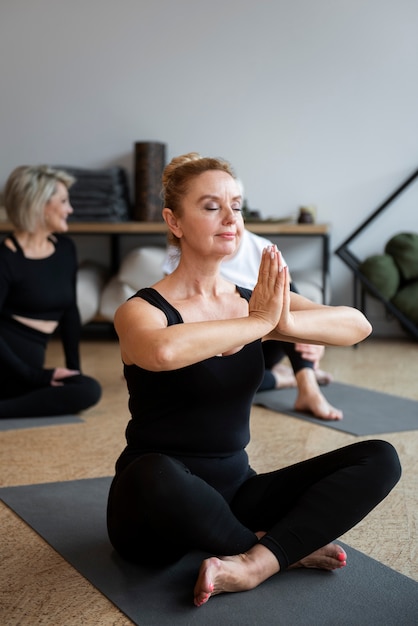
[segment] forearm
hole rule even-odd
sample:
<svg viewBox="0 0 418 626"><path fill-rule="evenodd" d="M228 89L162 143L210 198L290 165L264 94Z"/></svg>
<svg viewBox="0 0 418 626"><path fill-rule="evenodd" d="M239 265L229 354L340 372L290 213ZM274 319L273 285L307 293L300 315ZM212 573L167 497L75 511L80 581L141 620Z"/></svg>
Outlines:
<svg viewBox="0 0 418 626"><path fill-rule="evenodd" d="M70 369L80 370L80 363L79 346L81 330L81 326L79 312L75 305L65 312L60 322L60 331L65 357L66 367Z"/></svg>
<svg viewBox="0 0 418 626"><path fill-rule="evenodd" d="M151 371L168 371L186 367L190 365L218 355L228 354L244 345L261 338L266 333L266 322L256 317L249 316L227 320L222 320L198 322L174 325L163 329L151 330L147 335L146 341L136 341L133 334L128 335L122 334L120 341L123 361L127 364L134 364Z"/></svg>
<svg viewBox="0 0 418 626"><path fill-rule="evenodd" d="M267 336L271 339L289 341L293 343L299 342L320 344L324 345L345 346L353 345L365 339L372 331L371 325L362 313L355 308L344 306L323 306L319 309L313 309L292 311L290 323L283 324L281 320L275 330Z"/></svg>

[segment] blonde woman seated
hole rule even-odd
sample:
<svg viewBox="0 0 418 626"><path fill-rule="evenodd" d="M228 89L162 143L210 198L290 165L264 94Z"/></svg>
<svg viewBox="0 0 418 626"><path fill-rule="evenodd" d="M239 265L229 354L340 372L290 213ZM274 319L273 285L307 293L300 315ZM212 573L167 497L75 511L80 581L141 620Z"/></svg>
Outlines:
<svg viewBox="0 0 418 626"><path fill-rule="evenodd" d="M11 173L4 189L4 201L8 217L15 229L0 243L0 361L1 367L0 404L0 417L21 417L54 416L78 413L97 403L101 395L101 387L96 380L81 373L79 351L80 319L76 301L76 284L77 262L74 244L64 233L68 230L67 219L73 210L70 204L68 190L74 179L65 172L52 169L46 166L20 166ZM65 365L45 369L45 356L49 340L59 326L65 357Z"/></svg>

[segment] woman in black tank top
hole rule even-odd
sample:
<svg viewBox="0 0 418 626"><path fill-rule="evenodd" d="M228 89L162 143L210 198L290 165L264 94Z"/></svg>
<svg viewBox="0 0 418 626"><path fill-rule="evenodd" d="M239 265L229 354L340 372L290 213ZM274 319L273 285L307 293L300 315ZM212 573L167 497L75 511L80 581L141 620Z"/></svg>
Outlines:
<svg viewBox="0 0 418 626"><path fill-rule="evenodd" d="M248 590L290 567L317 567L330 570L346 566L346 552L333 540L356 524L389 493L400 477L400 463L394 447L383 441L361 442L270 473L257 475L250 464L245 450L250 438L249 422L252 398L262 379L264 363L261 346L262 339L342 345L356 344L370 334L371 326L360 312L348 307L327 307L309 302L297 294L290 294L288 272L275 245L265 250L261 261L259 279L252 293L220 278L219 265L224 257L233 254L243 228L241 187L228 163L193 153L172 160L163 173L164 206L163 213L171 240L180 246L181 256L177 270L148 289L142 290L117 310L115 320L129 393L130 420L126 432L127 444L116 463L116 472L109 494L107 519L109 536L114 547L125 559L155 567L170 564L191 550L203 550L212 555L202 562L194 590L194 603L201 607L213 594Z"/></svg>

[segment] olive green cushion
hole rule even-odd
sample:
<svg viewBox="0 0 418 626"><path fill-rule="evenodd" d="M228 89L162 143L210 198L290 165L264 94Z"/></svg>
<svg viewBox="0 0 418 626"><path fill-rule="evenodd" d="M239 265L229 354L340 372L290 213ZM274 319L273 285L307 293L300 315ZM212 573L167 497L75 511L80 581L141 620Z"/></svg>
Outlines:
<svg viewBox="0 0 418 626"><path fill-rule="evenodd" d="M396 263L404 280L409 280L418 278L418 234L414 233L399 233L391 238L387 243L385 249L385 253L392 256Z"/></svg>
<svg viewBox="0 0 418 626"><path fill-rule="evenodd" d="M394 259L389 255L376 255L368 257L359 267L360 272L374 285L385 299L390 300L397 292L400 282L400 274Z"/></svg>
<svg viewBox="0 0 418 626"><path fill-rule="evenodd" d="M418 280L404 287L393 297L392 302L405 316L418 326Z"/></svg>

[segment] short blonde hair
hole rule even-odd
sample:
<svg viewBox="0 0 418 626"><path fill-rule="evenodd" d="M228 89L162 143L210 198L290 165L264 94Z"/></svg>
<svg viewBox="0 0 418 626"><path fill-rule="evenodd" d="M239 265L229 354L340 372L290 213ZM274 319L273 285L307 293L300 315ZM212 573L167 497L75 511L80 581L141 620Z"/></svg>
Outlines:
<svg viewBox="0 0 418 626"><path fill-rule="evenodd" d="M216 157L202 157L198 152L192 152L173 158L169 164L165 167L162 178L162 197L164 207L170 208L174 214L181 215L182 208L181 203L184 196L188 190L190 180L207 171L222 171L227 173L238 182L237 178L232 167L226 160ZM169 232L168 237L169 243L179 247L179 240L173 233Z"/></svg>
<svg viewBox="0 0 418 626"><path fill-rule="evenodd" d="M43 221L44 209L46 204L56 192L58 183L63 183L68 190L75 181L74 177L62 170L57 170L45 165L38 166L20 166L14 169L7 180L4 190L4 203L9 220L17 229L29 232L33 232L37 226Z"/></svg>

